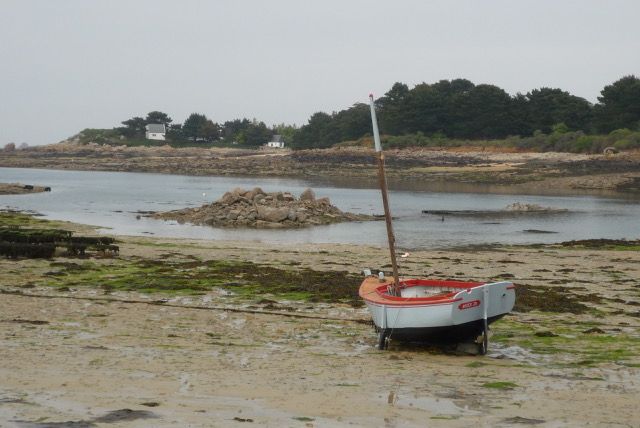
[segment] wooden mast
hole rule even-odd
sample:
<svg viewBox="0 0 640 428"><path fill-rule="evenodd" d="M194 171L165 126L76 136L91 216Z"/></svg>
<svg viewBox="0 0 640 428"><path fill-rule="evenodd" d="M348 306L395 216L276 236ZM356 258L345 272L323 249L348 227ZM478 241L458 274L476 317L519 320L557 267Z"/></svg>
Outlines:
<svg viewBox="0 0 640 428"><path fill-rule="evenodd" d="M395 240L392 223L392 219L389 206L386 178L384 166L384 155L382 151L376 115L373 94L370 94L370 106L372 123L376 155L378 166L378 171L379 185L381 190L386 223L387 234L394 279L393 288L393 294L399 297L400 291L398 270L395 250Z"/></svg>

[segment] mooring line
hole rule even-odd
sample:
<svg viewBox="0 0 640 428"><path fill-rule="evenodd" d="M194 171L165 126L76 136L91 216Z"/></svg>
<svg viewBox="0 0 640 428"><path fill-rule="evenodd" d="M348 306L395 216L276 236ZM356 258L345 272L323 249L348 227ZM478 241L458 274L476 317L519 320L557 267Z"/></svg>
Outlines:
<svg viewBox="0 0 640 428"><path fill-rule="evenodd" d="M20 291L0 290L0 294L5 294L17 296L28 297L51 299L64 299L111 302L112 303L139 304L186 309L208 310L267 315L271 315L295 318L351 322L361 324L370 324L371 320L315 316L306 314L270 311L212 306L179 305L165 302L161 300L148 301L125 299L120 299L105 297L94 297L68 296L50 295L27 293Z"/></svg>

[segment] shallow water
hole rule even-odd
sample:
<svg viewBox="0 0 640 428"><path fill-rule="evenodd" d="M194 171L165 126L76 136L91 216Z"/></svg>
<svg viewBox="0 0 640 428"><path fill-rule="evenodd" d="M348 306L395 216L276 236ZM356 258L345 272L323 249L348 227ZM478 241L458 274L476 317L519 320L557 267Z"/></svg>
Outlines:
<svg viewBox="0 0 640 428"><path fill-rule="evenodd" d="M328 196L341 210L370 214L382 214L380 191L354 183L354 187L342 187L325 179L321 181L267 178L209 177L116 172L69 171L34 169L0 168L0 182L19 182L53 187L50 193L0 196L0 207L38 211L48 218L104 226L107 233L129 235L234 240L254 240L278 243L345 243L386 245L385 222L347 223L296 230L241 230L182 225L145 218L136 219L137 211L160 211L199 206L217 199L225 192L236 187L250 188L258 186L267 191L289 191L298 195L307 187L312 187L318 197ZM421 190L415 184L405 186L397 184L391 189L390 198L397 243L399 248L441 248L466 245L550 243L570 240L595 238L640 239L640 199L631 197L602 197L589 195L573 196L545 196L486 193L480 185L472 194L466 185L460 187L461 192ZM515 202L533 204L569 210L558 214L503 216L438 216L422 214L422 210L499 210ZM531 230L555 233L531 233Z"/></svg>

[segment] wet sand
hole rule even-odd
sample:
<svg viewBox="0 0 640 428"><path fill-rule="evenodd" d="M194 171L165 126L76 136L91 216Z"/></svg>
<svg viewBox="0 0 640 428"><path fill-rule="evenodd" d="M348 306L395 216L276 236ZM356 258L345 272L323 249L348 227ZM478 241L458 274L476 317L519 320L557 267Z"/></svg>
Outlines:
<svg viewBox="0 0 640 428"><path fill-rule="evenodd" d="M483 357L454 353L441 348L392 342L389 351L375 350L376 337L372 327L359 321L369 319L366 309L345 304L281 300L271 296L240 299L221 287L194 296L116 291L106 294L97 284L61 289L40 285L52 271L51 260L0 260L0 425L42 427L64 422L97 426L108 422L120 426L307 426L368 426L407 427L440 426L633 426L640 386L640 252L547 246L536 248L482 248L471 251L415 252L401 262L402 274L461 279L511 278L522 289L541 287L541 298L552 291L586 307L572 312L548 312L524 307L494 324L489 356ZM120 244L120 259L161 260L169 254L201 260L251 261L266 266L341 271L357 274L363 267L377 268L387 265L386 249L347 245L292 245L275 248L268 244L126 237ZM111 263L107 258L90 260L94 264ZM86 261L63 258L66 263Z"/></svg>

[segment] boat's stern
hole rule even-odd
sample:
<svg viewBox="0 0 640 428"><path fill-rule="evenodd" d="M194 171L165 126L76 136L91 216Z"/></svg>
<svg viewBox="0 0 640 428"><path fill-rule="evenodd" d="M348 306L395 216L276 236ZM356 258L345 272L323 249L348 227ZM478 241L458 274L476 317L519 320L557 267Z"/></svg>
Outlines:
<svg viewBox="0 0 640 428"><path fill-rule="evenodd" d="M456 303L451 307L451 317L453 325L459 325L483 319L485 315L485 302L486 304L486 316L491 321L499 318L508 313L513 309L515 302L515 287L513 283L506 281L500 282L488 283L481 286L459 291L455 296Z"/></svg>

